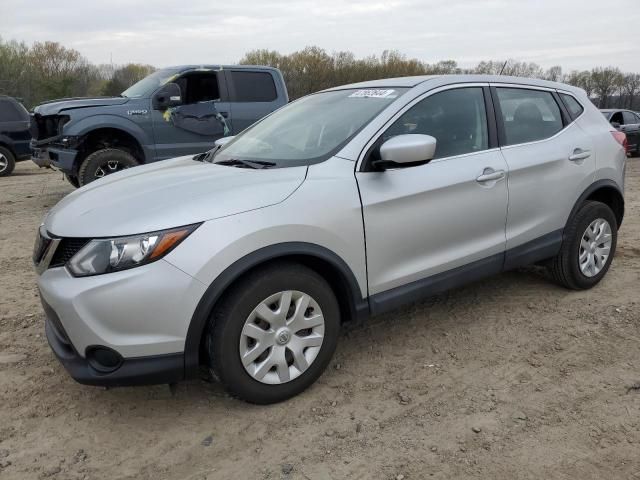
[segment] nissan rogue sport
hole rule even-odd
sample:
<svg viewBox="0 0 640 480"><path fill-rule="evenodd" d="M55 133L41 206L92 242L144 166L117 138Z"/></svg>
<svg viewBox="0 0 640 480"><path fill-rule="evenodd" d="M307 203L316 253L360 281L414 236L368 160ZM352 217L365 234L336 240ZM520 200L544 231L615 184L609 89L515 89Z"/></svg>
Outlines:
<svg viewBox="0 0 640 480"><path fill-rule="evenodd" d="M589 289L599 282L610 267L624 210L623 185L625 166L624 135L612 128L582 90L564 84L499 76L429 76L380 80L328 89L292 102L207 154L177 158L109 175L66 196L46 216L38 234L33 257L46 318L46 334L52 349L74 379L85 384L110 386L175 382L196 376L202 363L236 396L254 403L275 403L301 392L320 376L334 353L342 322L379 313L456 286L528 264L545 263L556 282L570 289Z"/></svg>

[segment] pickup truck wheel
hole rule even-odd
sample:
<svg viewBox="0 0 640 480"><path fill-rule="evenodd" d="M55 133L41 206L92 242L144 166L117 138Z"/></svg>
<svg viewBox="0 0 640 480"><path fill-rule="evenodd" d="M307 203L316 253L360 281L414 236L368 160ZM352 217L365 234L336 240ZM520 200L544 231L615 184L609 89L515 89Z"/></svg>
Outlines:
<svg viewBox="0 0 640 480"><path fill-rule="evenodd" d="M121 170L133 167L138 166L139 162L129 153L123 150L112 148L108 148L93 152L85 158L80 167L78 177L78 179L81 187L93 181Z"/></svg>
<svg viewBox="0 0 640 480"><path fill-rule="evenodd" d="M0 177L6 176L10 175L13 171L15 167L15 159L11 151L5 148L0 146Z"/></svg>
<svg viewBox="0 0 640 480"><path fill-rule="evenodd" d="M64 178L73 186L76 188L79 188L80 186L79 180L77 176L73 175L64 174Z"/></svg>
<svg viewBox="0 0 640 480"><path fill-rule="evenodd" d="M312 384L324 371L336 348L340 325L340 308L330 285L316 272L302 265L291 262L281 262L251 272L227 292L217 305L212 315L206 338L206 348L212 373L232 394L251 403L268 404L282 401L301 392Z"/></svg>
<svg viewBox="0 0 640 480"><path fill-rule="evenodd" d="M615 215L606 204L595 201L588 201L583 204L574 217L570 219L565 229L563 242L559 254L550 261L550 272L555 281L568 288L577 290L588 289L597 284L608 271L615 253L617 240L617 223Z"/></svg>

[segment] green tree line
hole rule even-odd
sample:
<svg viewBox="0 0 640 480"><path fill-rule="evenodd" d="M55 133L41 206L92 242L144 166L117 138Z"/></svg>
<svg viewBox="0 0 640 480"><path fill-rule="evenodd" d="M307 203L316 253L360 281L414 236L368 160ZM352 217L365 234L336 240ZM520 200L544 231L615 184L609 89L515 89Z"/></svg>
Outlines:
<svg viewBox="0 0 640 480"><path fill-rule="evenodd" d="M483 74L498 74L539 78L568 83L583 88L599 107L640 109L640 74L623 72L617 67L596 67L590 70L565 72L561 66L554 66L546 70L536 64L509 59L481 61L474 68L462 68L453 60L445 60L434 63L427 63L406 56L395 50L388 50L379 54L357 59L352 52L342 51L330 53L319 47L311 46L289 54L263 49L250 51L240 60L241 64L267 65L279 68L283 73L291 100L312 92L343 84L382 78L413 75L474 73ZM26 107L30 108L44 101L67 97L106 95L117 95L154 70L153 66L133 63L124 65L96 65L91 63L77 51L55 42L37 42L30 46L23 42L5 41L0 37L0 93L21 98Z"/></svg>

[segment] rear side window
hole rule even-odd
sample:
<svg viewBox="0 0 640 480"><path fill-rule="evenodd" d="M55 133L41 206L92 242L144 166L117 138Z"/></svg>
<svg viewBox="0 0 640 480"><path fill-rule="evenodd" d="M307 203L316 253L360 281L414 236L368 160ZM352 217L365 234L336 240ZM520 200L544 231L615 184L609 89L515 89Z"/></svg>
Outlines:
<svg viewBox="0 0 640 480"><path fill-rule="evenodd" d="M560 97L565 106L569 112L571 119L574 120L581 115L584 110L582 106L573 96L566 94L560 93Z"/></svg>
<svg viewBox="0 0 640 480"><path fill-rule="evenodd" d="M639 123L637 118L634 114L630 112L624 111L623 114L624 124L626 125L635 124Z"/></svg>
<svg viewBox="0 0 640 480"><path fill-rule="evenodd" d="M487 118L482 88L471 87L448 90L434 94L421 101L406 112L383 134L382 141L403 134L424 134L432 136L437 139L435 158L439 158L465 154L488 149Z"/></svg>
<svg viewBox="0 0 640 480"><path fill-rule="evenodd" d="M17 104L10 100L6 99L0 99L0 122L4 122L23 121L28 119L28 113L21 105Z"/></svg>
<svg viewBox="0 0 640 480"><path fill-rule="evenodd" d="M276 87L271 74L266 72L236 71L231 71L231 77L235 92L235 96L234 101L239 102L270 102L276 100L277 96Z"/></svg>
<svg viewBox="0 0 640 480"><path fill-rule="evenodd" d="M512 145L536 141L551 137L563 129L562 115L560 109L553 96L550 92L517 88L496 88L505 132L505 145Z"/></svg>

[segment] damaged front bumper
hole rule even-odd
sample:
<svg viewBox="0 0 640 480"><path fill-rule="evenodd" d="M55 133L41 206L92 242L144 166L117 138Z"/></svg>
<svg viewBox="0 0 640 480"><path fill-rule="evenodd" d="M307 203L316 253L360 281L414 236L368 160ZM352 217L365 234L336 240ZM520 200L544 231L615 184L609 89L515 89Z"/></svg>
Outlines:
<svg viewBox="0 0 640 480"><path fill-rule="evenodd" d="M32 155L31 160L40 167L49 168L54 167L68 174L74 174L74 165L78 150L57 144L49 144L38 146L43 143L32 141L31 145Z"/></svg>

